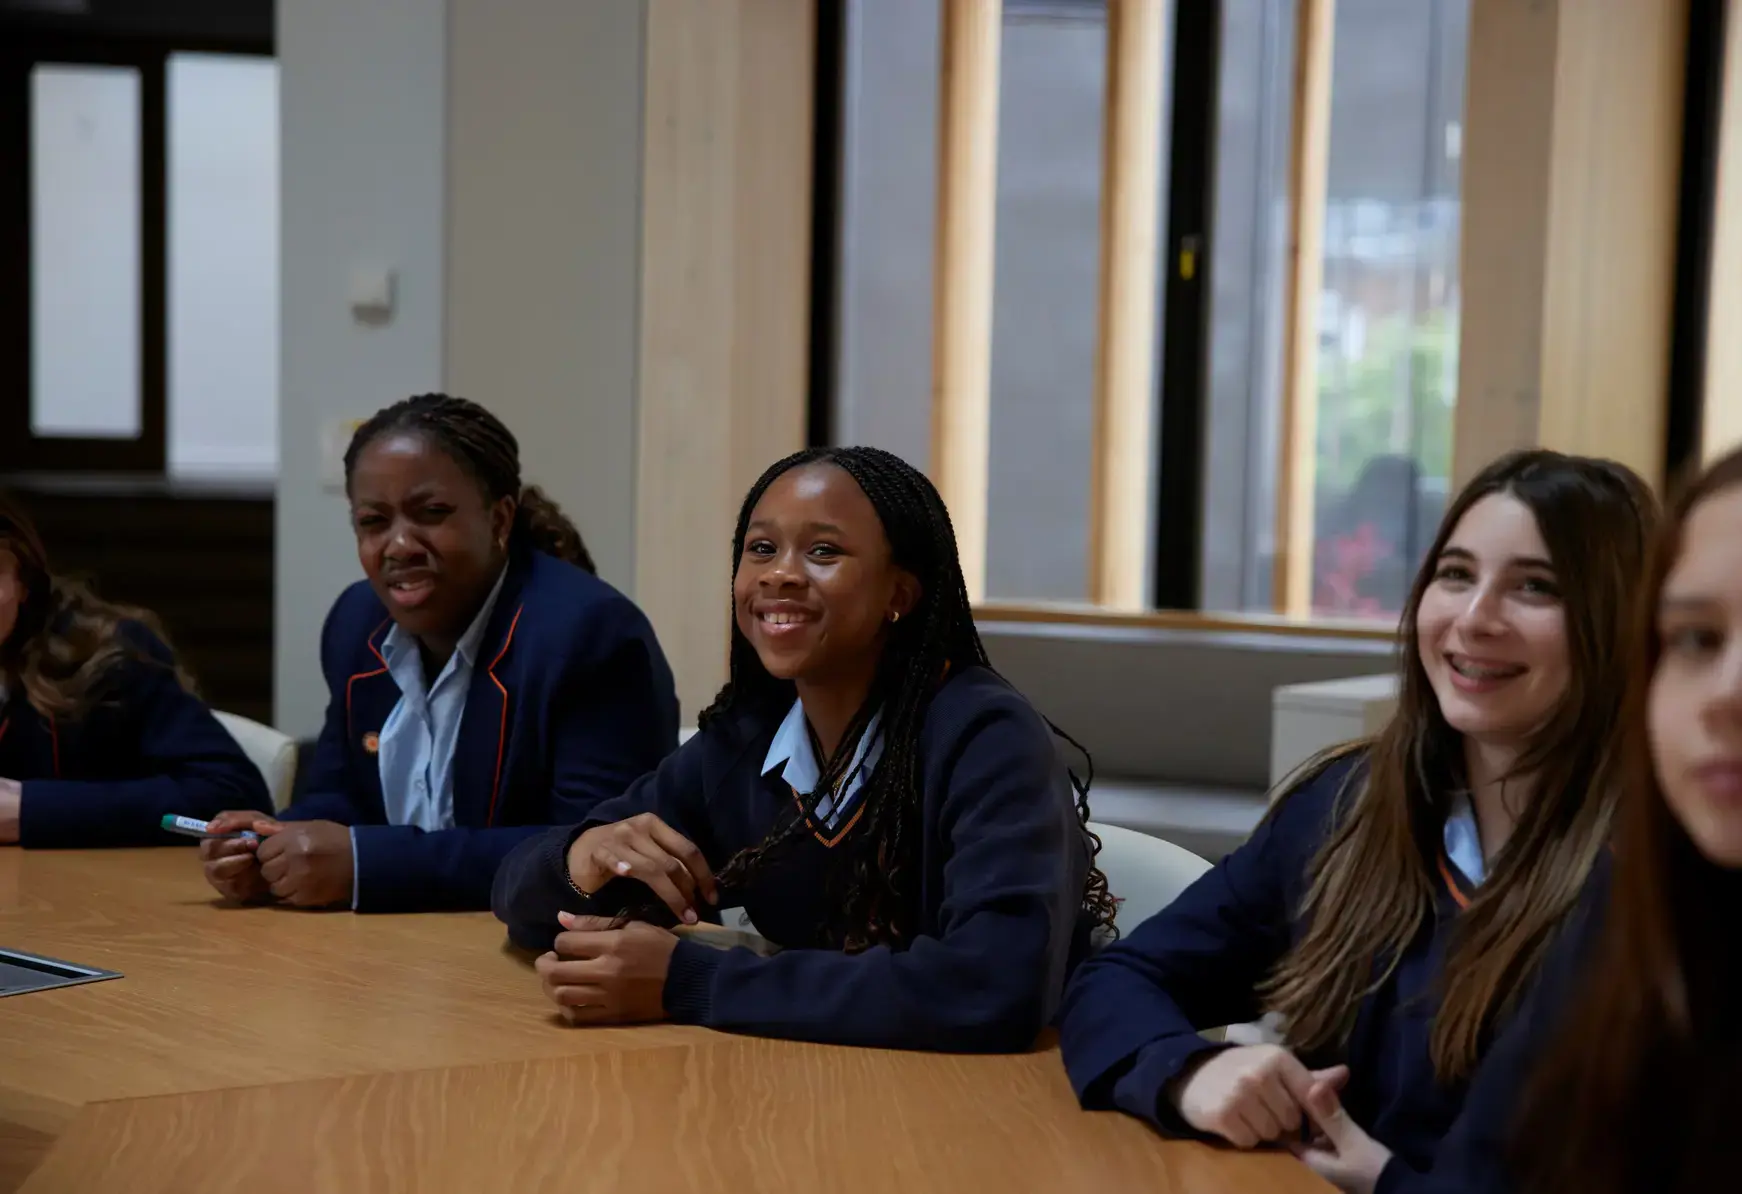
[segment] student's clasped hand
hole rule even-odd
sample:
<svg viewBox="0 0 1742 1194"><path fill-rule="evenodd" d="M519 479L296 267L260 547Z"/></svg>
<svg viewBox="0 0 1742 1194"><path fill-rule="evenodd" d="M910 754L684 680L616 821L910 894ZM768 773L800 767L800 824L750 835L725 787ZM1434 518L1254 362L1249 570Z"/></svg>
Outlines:
<svg viewBox="0 0 1742 1194"><path fill-rule="evenodd" d="M1226 1049L1210 1055L1174 1083L1169 1096L1180 1116L1195 1130L1218 1135L1240 1148L1253 1148L1268 1142L1278 1142L1300 1132L1303 1122L1302 1110L1316 1081L1328 1084L1333 1094L1347 1079L1346 1066L1312 1072L1287 1049L1273 1045L1251 1045Z"/></svg>
<svg viewBox="0 0 1742 1194"><path fill-rule="evenodd" d="M713 873L700 849L653 813L642 813L628 819L594 827L579 835L570 846L567 858L570 879L578 891L593 896L612 878L631 878L643 882L684 924L698 924L697 895L715 905L719 897Z"/></svg>
<svg viewBox="0 0 1742 1194"><path fill-rule="evenodd" d="M200 842L199 848L204 874L209 884L224 898L238 902L261 900L269 896L268 883L261 875L259 861L255 852L260 843L246 839L213 837ZM267 814L251 811L223 811L209 822L208 829L212 834L229 834L253 829L257 822L270 822Z"/></svg>
<svg viewBox="0 0 1742 1194"><path fill-rule="evenodd" d="M202 841L200 849L207 881L222 895L236 901L260 900L270 896L299 907L323 907L351 902L354 866L349 828L331 821L281 822L257 811L225 811L210 822L211 833L232 833L248 829L260 835L259 842L237 839Z"/></svg>
<svg viewBox="0 0 1742 1194"><path fill-rule="evenodd" d="M553 950L537 959L536 967L545 992L571 1024L616 1024L643 1023L665 1019L664 989L671 956L679 942L676 934L639 921L616 927L610 918L577 915L565 912L558 915L565 930L554 939Z"/></svg>
<svg viewBox="0 0 1742 1194"><path fill-rule="evenodd" d="M1305 1105L1307 1113L1318 1130L1318 1136L1309 1144L1291 1142L1290 1149L1316 1173L1347 1194L1372 1194L1392 1154L1390 1150L1375 1140L1351 1119L1341 1105L1337 1090L1342 1083L1318 1079L1309 1089ZM1345 1079L1347 1069L1337 1066Z"/></svg>

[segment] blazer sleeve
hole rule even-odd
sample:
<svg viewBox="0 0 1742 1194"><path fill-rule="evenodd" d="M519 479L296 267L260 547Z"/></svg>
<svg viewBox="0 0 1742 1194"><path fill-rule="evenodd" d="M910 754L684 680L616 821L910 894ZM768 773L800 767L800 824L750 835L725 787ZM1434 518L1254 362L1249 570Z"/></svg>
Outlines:
<svg viewBox="0 0 1742 1194"><path fill-rule="evenodd" d="M345 596L341 596L329 613L322 630L321 651L323 675L329 690L329 699L323 723L295 802L277 816L282 821L328 820L350 826L370 819L352 798L348 778L346 688L351 674L346 653L347 637L342 627Z"/></svg>
<svg viewBox="0 0 1742 1194"><path fill-rule="evenodd" d="M392 912L434 908L481 909L490 906L493 876L509 853L545 826L587 820L598 805L620 795L672 750L677 736L676 700L669 671L650 633L638 633L641 615L627 599L616 599L578 632L579 641L598 644L590 654L562 656L562 669L550 691L547 729L552 753L546 805L538 824L425 830L403 825L354 825L357 912Z"/></svg>
<svg viewBox="0 0 1742 1194"><path fill-rule="evenodd" d="M724 951L686 939L677 943L664 988L664 1005L672 1020L736 1032L824 1043L962 1052L1013 1052L1030 1048L1057 1005L1082 904L1089 850L1062 786L1066 781L1050 736L1030 708L990 708L947 744L927 782L944 784L939 832L949 843L936 936L918 935L905 950L878 946L856 953L801 948L764 957L742 948Z"/></svg>
<svg viewBox="0 0 1742 1194"><path fill-rule="evenodd" d="M1313 851L1323 839L1336 794L1348 770L1335 766L1287 796L1246 842L1135 931L1081 966L1066 992L1059 1025L1061 1053L1073 1087L1085 1109L1121 1109L1177 1136L1192 1133L1163 1100L1164 1089L1198 1056L1226 1046L1204 1040L1200 1030L1253 1020L1261 1013L1256 988L1288 948L1296 909L1291 905Z"/></svg>
<svg viewBox="0 0 1742 1194"><path fill-rule="evenodd" d="M604 915L615 915L633 901L651 896L644 884L613 879L591 897L581 895L571 884L567 861L568 848L585 829L651 812L698 846L711 863L718 865L719 855L706 822L704 779L708 757L717 747L706 730L662 761L655 771L642 777L619 797L596 805L582 822L540 831L519 842L506 856L495 875L490 902L494 914L506 925L509 938L522 949L547 950L560 930L558 911ZM698 909L705 919L717 920L717 910Z"/></svg>
<svg viewBox="0 0 1742 1194"><path fill-rule="evenodd" d="M116 752L137 759L139 775L111 779L42 779L23 782L20 816L20 842L27 847L82 847L158 845L185 842L160 830L161 817L173 814L208 819L226 808L270 807L264 780L252 762L203 702L183 688L176 674L172 652L162 640L138 623L124 623L121 632L137 656L122 663L104 687L107 696L92 710L79 734L85 749L96 750L111 742Z"/></svg>

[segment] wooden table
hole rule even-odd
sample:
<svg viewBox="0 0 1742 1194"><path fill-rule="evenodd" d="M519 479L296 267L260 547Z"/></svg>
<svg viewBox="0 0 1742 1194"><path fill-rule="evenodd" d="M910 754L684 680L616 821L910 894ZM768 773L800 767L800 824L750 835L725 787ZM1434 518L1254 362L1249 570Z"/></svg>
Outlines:
<svg viewBox="0 0 1742 1194"><path fill-rule="evenodd" d="M894 1189L1324 1191L1291 1157L1246 1155L1158 1139L1133 1120L1078 1112L1053 1050L1010 1057L933 1056L752 1040L672 1025L580 1031L560 1025L522 959L503 949L500 928L485 914L373 917L220 906L208 896L191 850L0 854L0 945L122 971L124 979L0 999L0 1189L45 1192L164 1194L385 1191L766 1190Z"/></svg>

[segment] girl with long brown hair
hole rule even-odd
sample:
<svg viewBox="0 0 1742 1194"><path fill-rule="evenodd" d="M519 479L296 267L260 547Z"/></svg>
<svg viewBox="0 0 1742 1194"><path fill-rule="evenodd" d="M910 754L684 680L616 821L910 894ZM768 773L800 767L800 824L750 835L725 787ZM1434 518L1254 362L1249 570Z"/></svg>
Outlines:
<svg viewBox="0 0 1742 1194"><path fill-rule="evenodd" d="M82 584L52 574L46 549L30 518L15 500L0 492L0 842L37 846L125 846L186 842L159 829L164 814L208 817L236 803L265 800L264 779L193 691L151 614L103 600Z"/></svg>
<svg viewBox="0 0 1742 1194"><path fill-rule="evenodd" d="M1417 577L1400 623L1400 696L1391 722L1371 741L1329 752L1305 767L1249 841L1128 938L1084 965L1071 985L1061 1018L1061 1048L1072 1081L1085 1107L1124 1109L1173 1134L1219 1138L1241 1147L1295 1140L1308 1120L1361 1127L1339 1137L1348 1147L1297 1145L1307 1162L1348 1190L1386 1187L1432 1165L1438 1143L1461 1113L1466 1085L1582 894L1608 838L1618 778L1614 742L1626 672L1618 653L1629 628L1655 503L1636 475L1615 464L1532 449L1492 463L1453 502ZM1255 1019L1265 1011L1279 1014L1286 1044L1230 1047L1205 1040L1199 1030ZM1303 1114L1315 1089L1323 1116Z"/></svg>
<svg viewBox="0 0 1742 1194"><path fill-rule="evenodd" d="M1634 678L1624 728L1629 775L1618 816L1611 881L1581 933L1563 945L1503 1047L1519 1057L1509 1068L1528 1071L1531 1054L1546 1054L1528 1083L1483 1082L1472 1094L1473 1110L1431 1185L1435 1190L1589 1194L1706 1192L1734 1188L1742 1171L1742 1142L1733 1123L1742 1099L1742 950L1738 948L1742 909L1742 450L1711 464L1673 503L1653 553L1634 651Z"/></svg>

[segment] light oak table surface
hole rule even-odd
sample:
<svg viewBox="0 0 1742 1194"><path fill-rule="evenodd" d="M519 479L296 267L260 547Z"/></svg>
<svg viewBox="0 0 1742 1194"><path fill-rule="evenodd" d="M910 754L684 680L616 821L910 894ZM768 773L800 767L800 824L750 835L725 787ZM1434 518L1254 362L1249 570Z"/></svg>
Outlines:
<svg viewBox="0 0 1742 1194"><path fill-rule="evenodd" d="M567 1030L543 996L528 961L506 949L503 928L489 913L377 916L224 905L205 883L193 849L29 851L0 847L0 946L121 972L124 978L0 998L0 1192L11 1188L86 1103L308 1079L681 1043L713 1036L705 1030L670 1025L582 1031Z"/></svg>
<svg viewBox="0 0 1742 1194"><path fill-rule="evenodd" d="M223 906L208 896L191 850L0 854L0 945L124 972L124 979L0 999L0 1191L137 1194L560 1191L1038 1191L1321 1194L1329 1189L1285 1154L1248 1155L1161 1138L1124 1116L1079 1112L1052 1046L1014 1057L940 1056L757 1040L668 1025L602 1030L569 1030L549 1011L525 960L503 949L501 928L485 914L376 917Z"/></svg>

